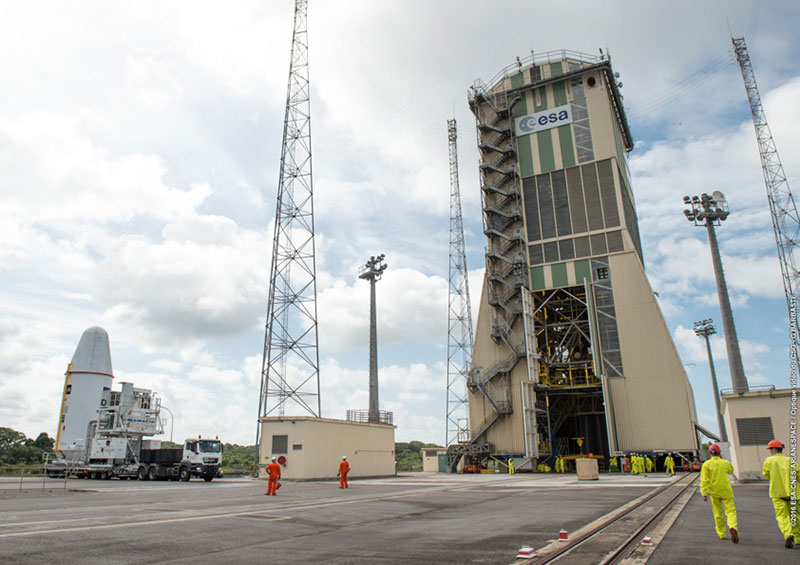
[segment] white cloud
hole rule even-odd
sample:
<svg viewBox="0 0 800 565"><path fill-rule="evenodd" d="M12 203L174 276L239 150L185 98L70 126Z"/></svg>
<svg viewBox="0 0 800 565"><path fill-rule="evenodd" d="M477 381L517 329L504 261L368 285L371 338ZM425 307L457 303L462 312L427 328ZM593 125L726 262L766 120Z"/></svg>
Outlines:
<svg viewBox="0 0 800 565"><path fill-rule="evenodd" d="M114 155L106 148L95 143L84 134L77 119L49 113L28 113L14 121L0 118L0 140L7 148L0 157L6 173L0 184L0 192L6 205L6 212L33 222L44 223L56 231L69 222L129 221L140 215L164 219L173 218L200 205L209 193L208 185L195 185L184 191L164 185L165 167L159 156L136 154Z"/></svg>
<svg viewBox="0 0 800 565"><path fill-rule="evenodd" d="M394 269L390 267L376 285L377 328L379 343L383 346L399 342L442 338L447 332L447 282L439 277L426 275L415 270L404 268ZM350 286L340 280L319 293L320 342L330 354L343 349L359 348L368 346L370 289L367 281L356 279Z"/></svg>
<svg viewBox="0 0 800 565"><path fill-rule="evenodd" d="M268 269L262 259L267 256L267 240L264 234L239 229L230 219L213 216L194 216L180 218L176 223L166 225L162 232L163 240L156 243L142 237L123 237L96 268L96 299L107 308L110 319L117 320L125 319L129 325L138 326L160 344L175 344L186 338L233 335L252 329L261 318L265 300L265 282L268 278Z"/></svg>

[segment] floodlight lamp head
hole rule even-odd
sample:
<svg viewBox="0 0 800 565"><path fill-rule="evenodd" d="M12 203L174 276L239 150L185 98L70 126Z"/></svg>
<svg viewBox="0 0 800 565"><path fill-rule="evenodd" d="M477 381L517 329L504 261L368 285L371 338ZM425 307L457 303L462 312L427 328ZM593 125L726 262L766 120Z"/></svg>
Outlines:
<svg viewBox="0 0 800 565"><path fill-rule="evenodd" d="M683 199L684 204L691 204L691 198L688 196L684 196Z"/></svg>
<svg viewBox="0 0 800 565"><path fill-rule="evenodd" d="M691 210L687 209L684 209L683 212L689 221L693 221L694 219L694 214Z"/></svg>

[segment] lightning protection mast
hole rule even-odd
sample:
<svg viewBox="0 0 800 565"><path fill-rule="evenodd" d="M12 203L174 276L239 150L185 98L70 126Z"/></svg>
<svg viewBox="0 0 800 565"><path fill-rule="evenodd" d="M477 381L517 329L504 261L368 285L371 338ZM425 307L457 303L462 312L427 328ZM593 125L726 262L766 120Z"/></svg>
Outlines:
<svg viewBox="0 0 800 565"><path fill-rule="evenodd" d="M456 443L470 443L470 432L467 392L466 384L469 373L473 341L473 332L468 283L468 274L466 262L457 159L457 128L455 119L447 120L449 149L450 181L450 227L448 312L447 413L446 447Z"/></svg>
<svg viewBox="0 0 800 565"><path fill-rule="evenodd" d="M293 415L321 416L319 388L319 366L312 175L310 107L308 68L307 18L307 0L295 0L294 23L276 210L259 404L259 419L271 415L285 416L287 410ZM264 463L261 451L261 425L259 421L256 441L257 463Z"/></svg>
<svg viewBox="0 0 800 565"><path fill-rule="evenodd" d="M798 343L797 320L797 306L800 288L800 275L796 253L800 231L800 218L777 151L761 102L755 77L744 38L731 38L737 60L740 66L749 102L757 139L767 193L789 315L790 329L790 352L792 400L796 410L797 363ZM793 454L797 449L796 436L792 435L790 439L790 450ZM791 425L796 426L795 412L791 412Z"/></svg>

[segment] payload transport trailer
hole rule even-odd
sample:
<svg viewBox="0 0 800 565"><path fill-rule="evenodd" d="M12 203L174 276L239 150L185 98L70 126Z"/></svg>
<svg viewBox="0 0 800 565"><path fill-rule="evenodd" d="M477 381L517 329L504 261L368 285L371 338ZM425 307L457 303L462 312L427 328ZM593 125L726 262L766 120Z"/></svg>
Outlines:
<svg viewBox="0 0 800 565"><path fill-rule="evenodd" d="M144 439L151 435L163 433L160 399L157 394L147 389L136 388L130 383L123 382L119 391L107 389L102 390L96 418L87 422L85 436L67 446L57 446L55 459L45 462L45 470L49 476L75 475L82 478L101 479L119 478L144 480L157 479L189 480L192 476L201 477L210 482L216 475L221 467L222 445L219 439L189 438L184 443L183 448L161 448L160 440ZM65 399L71 392L70 387L65 387Z"/></svg>

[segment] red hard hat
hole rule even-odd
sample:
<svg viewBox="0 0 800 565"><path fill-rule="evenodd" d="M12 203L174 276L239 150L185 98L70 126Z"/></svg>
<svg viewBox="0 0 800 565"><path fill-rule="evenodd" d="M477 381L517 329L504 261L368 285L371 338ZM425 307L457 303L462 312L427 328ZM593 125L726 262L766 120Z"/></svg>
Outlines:
<svg viewBox="0 0 800 565"><path fill-rule="evenodd" d="M721 452L720 446L715 443L716 444L712 444L709 448L709 452L713 454L720 454Z"/></svg>
<svg viewBox="0 0 800 565"><path fill-rule="evenodd" d="M770 449L775 448L780 449L784 449L784 445L778 440L774 439L768 443L767 448Z"/></svg>

